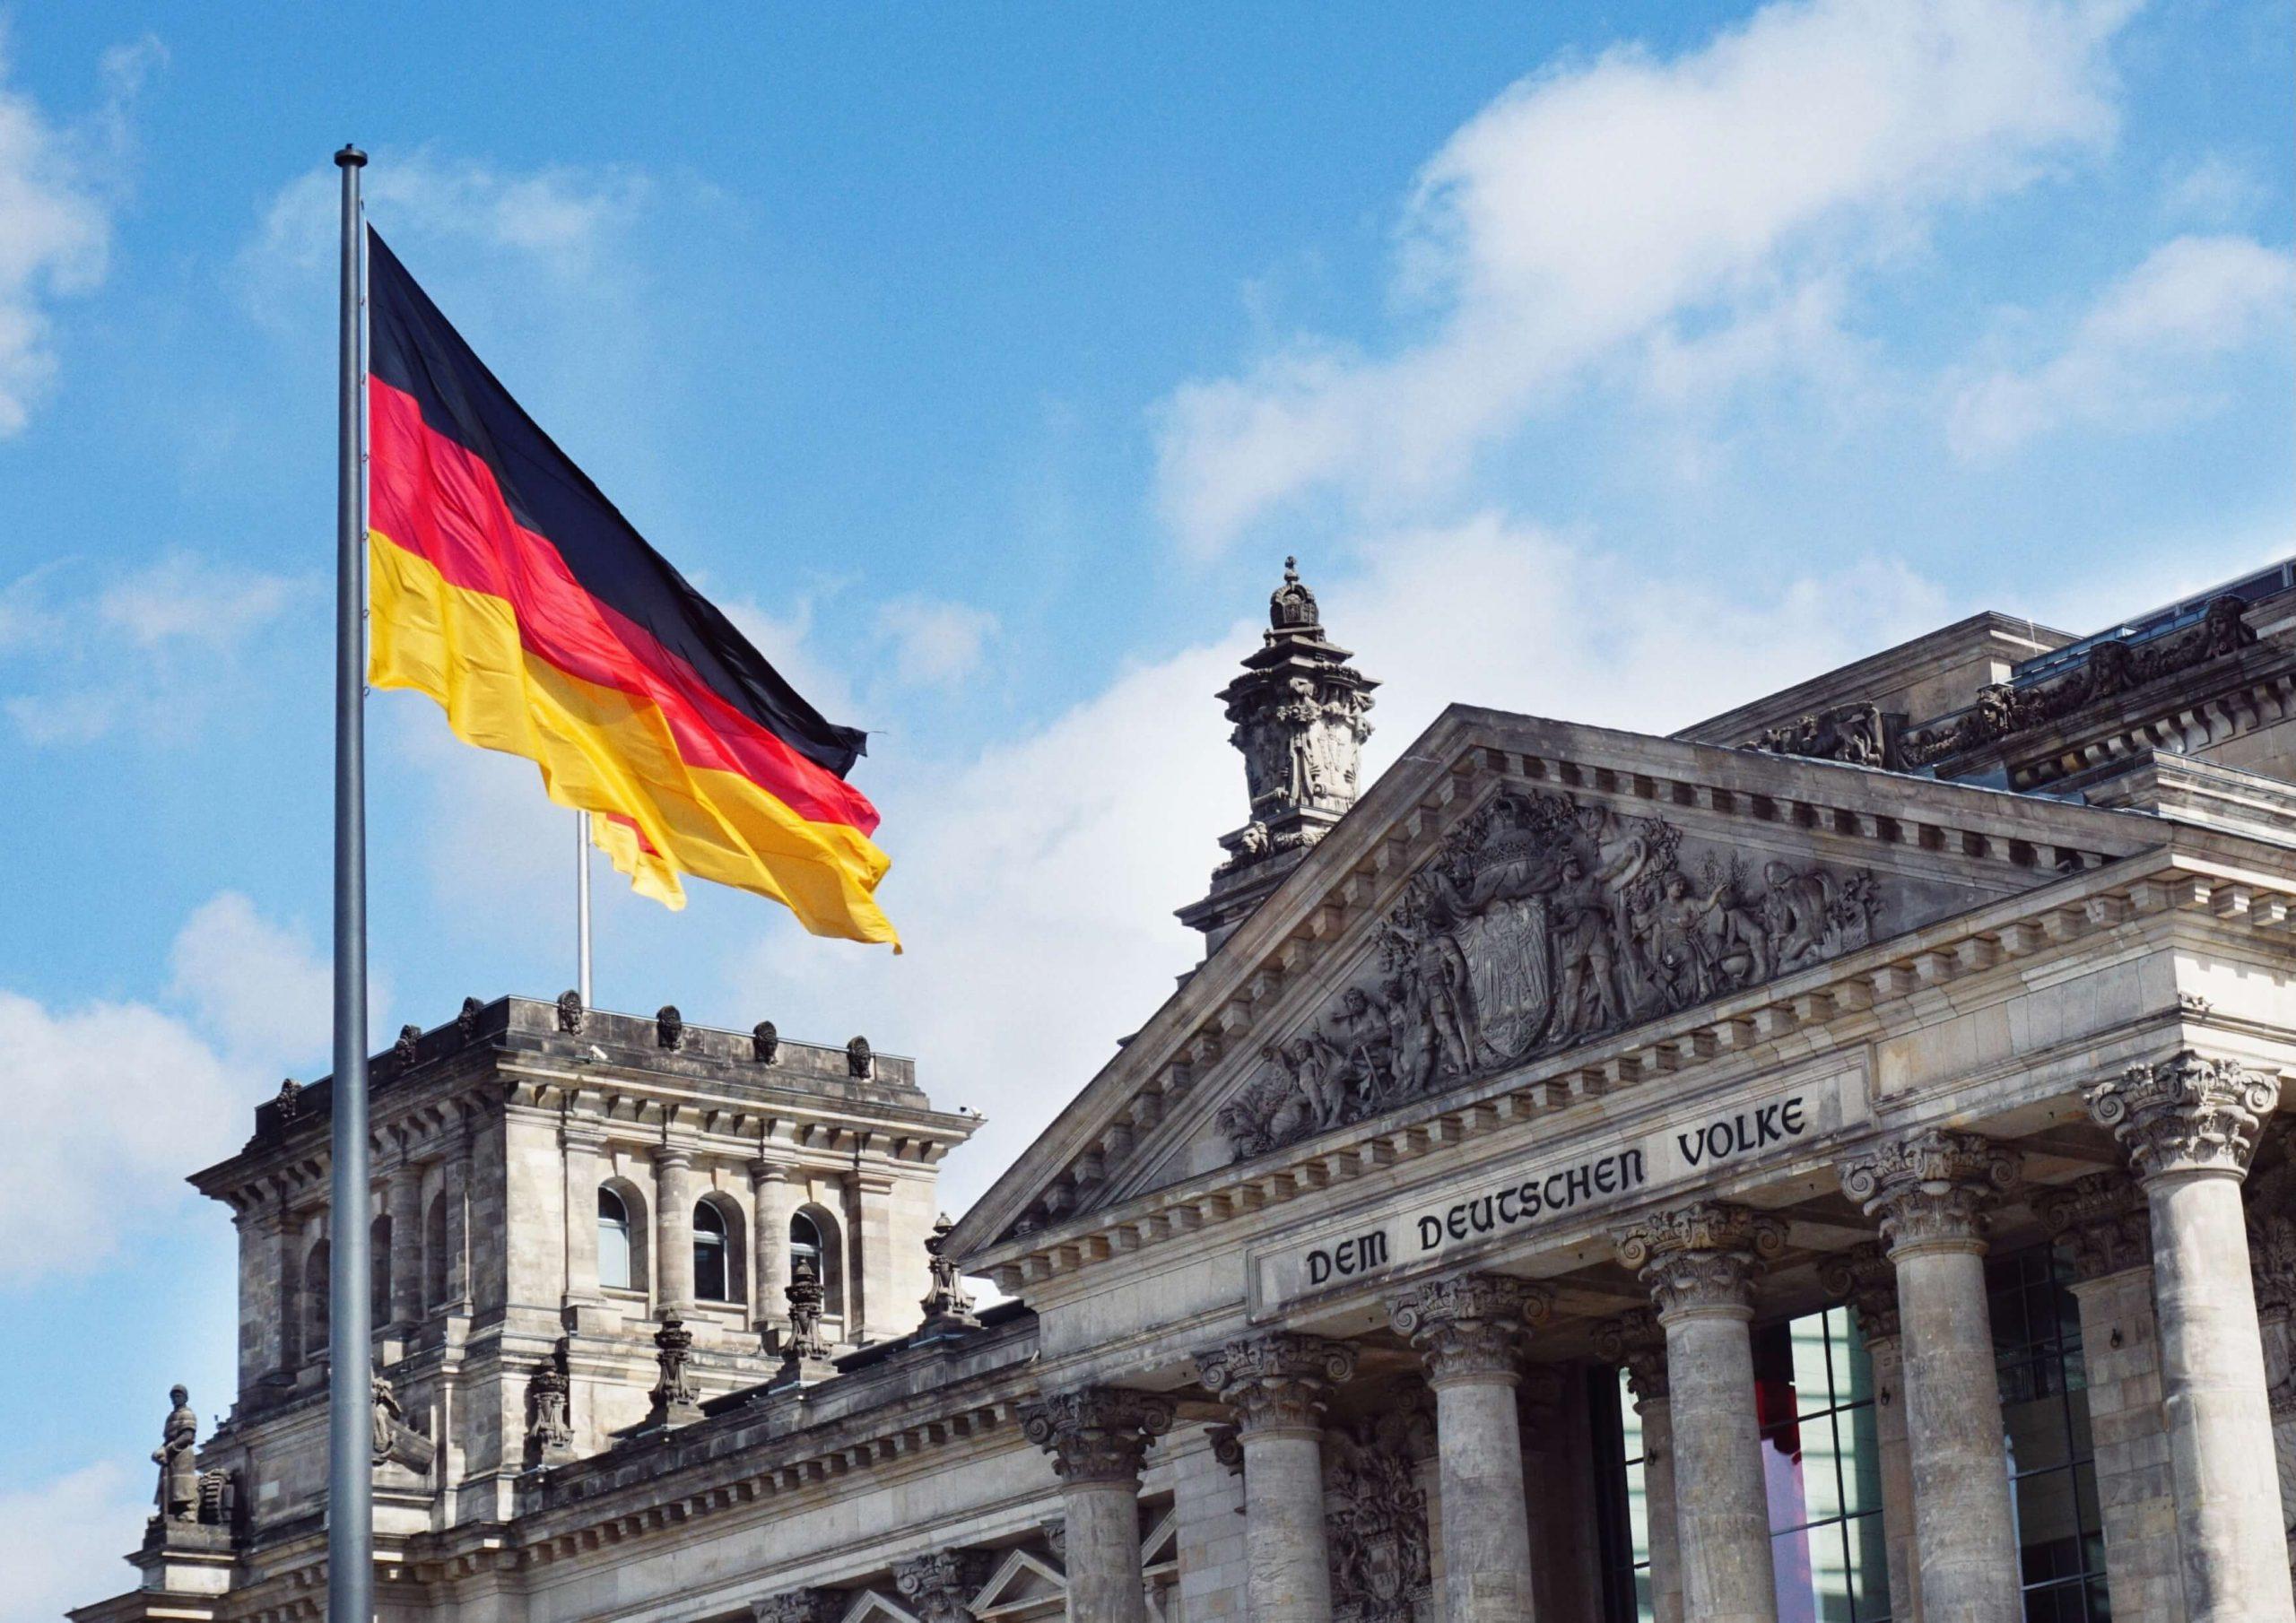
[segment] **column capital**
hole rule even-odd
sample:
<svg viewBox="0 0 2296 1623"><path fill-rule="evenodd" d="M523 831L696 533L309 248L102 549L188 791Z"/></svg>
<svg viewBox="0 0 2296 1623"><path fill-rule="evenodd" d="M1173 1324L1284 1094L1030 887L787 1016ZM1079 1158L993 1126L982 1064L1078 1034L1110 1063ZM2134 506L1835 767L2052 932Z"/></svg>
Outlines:
<svg viewBox="0 0 2296 1623"><path fill-rule="evenodd" d="M1278 1332L1231 1341L1217 1350L1196 1355L1200 1384L1222 1400L1236 1415L1241 1436L1318 1429L1331 1390L1352 1378L1356 1362L1356 1350L1348 1343L1289 1332Z"/></svg>
<svg viewBox="0 0 2296 1623"><path fill-rule="evenodd" d="M1821 1284L1831 1298L1850 1304L1856 1315L1861 1336L1869 1348L1878 1342L1895 1341L1900 1337L1901 1328L1894 1266L1882 1245L1868 1241L1822 1261L1820 1269Z"/></svg>
<svg viewBox="0 0 2296 1623"><path fill-rule="evenodd" d="M1718 1312L1743 1318L1752 1315L1752 1285L1766 1264L1784 1253L1787 1231L1782 1221L1733 1203L1703 1202L1646 1217L1618 1232L1615 1241L1620 1260L1650 1289L1660 1322L1683 1313Z"/></svg>
<svg viewBox="0 0 2296 1623"><path fill-rule="evenodd" d="M2230 1059L2206 1056L2188 1048L2161 1063L2133 1064L2119 1077L2092 1085L2085 1092L2090 1112L2096 1122L2111 1129L2124 1148L2139 1181L2175 1175L2245 1176L2262 1122L2273 1112L2280 1092L2277 1080Z"/></svg>
<svg viewBox="0 0 2296 1623"><path fill-rule="evenodd" d="M1176 1409L1172 1399L1127 1389L1091 1386L1048 1396L1022 1410L1022 1430L1029 1440L1054 1455L1057 1473L1071 1483L1135 1483L1148 1442L1170 1429Z"/></svg>
<svg viewBox="0 0 2296 1623"><path fill-rule="evenodd" d="M1638 1405L1667 1401L1669 1393L1664 1331L1651 1308L1637 1308L1607 1321L1597 1328L1595 1338L1596 1354L1604 1362L1622 1367Z"/></svg>
<svg viewBox="0 0 2296 1623"><path fill-rule="evenodd" d="M752 1603L752 1623L835 1623L848 1597L837 1592L820 1588L805 1588L779 1593Z"/></svg>
<svg viewBox="0 0 2296 1623"><path fill-rule="evenodd" d="M985 1550L959 1549L935 1552L894 1563L891 1570L896 1589L923 1623L972 1623L974 1616L968 1603L987 1576L989 1558Z"/></svg>
<svg viewBox="0 0 2296 1623"><path fill-rule="evenodd" d="M2148 1263L2151 1257L2149 1215L2141 1189L2126 1172L2112 1170L2086 1175L2068 1185L2035 1194L2029 1202L2052 1240L2066 1246L2079 1280L2085 1281Z"/></svg>
<svg viewBox="0 0 2296 1623"><path fill-rule="evenodd" d="M1393 1329L1408 1339L1425 1361L1431 1384L1439 1386L1451 1380L1519 1380L1521 1358L1533 1328L1544 1322L1552 1311L1552 1293L1542 1287L1507 1275L1472 1273L1421 1282L1390 1306Z"/></svg>
<svg viewBox="0 0 2296 1623"><path fill-rule="evenodd" d="M1936 1127L1915 1131L1868 1155L1843 1162L1839 1173L1844 1192L1870 1216L1879 1216L1882 1238L1892 1257L1918 1251L1983 1251L1991 1207L2001 1193L2017 1185L2022 1165L2016 1152L1976 1134Z"/></svg>
<svg viewBox="0 0 2296 1623"><path fill-rule="evenodd" d="M653 1160L657 1171L691 1168L697 1150L691 1144L665 1139L653 1151Z"/></svg>
<svg viewBox="0 0 2296 1623"><path fill-rule="evenodd" d="M795 1161L789 1159L762 1152L750 1159L747 1166L753 1187L775 1182L787 1182L795 1168Z"/></svg>

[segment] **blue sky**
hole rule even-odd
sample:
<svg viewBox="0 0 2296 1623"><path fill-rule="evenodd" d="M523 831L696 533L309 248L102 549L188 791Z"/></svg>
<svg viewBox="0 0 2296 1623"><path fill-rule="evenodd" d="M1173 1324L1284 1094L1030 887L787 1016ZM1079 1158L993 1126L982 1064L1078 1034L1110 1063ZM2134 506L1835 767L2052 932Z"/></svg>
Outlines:
<svg viewBox="0 0 2296 1623"><path fill-rule="evenodd" d="M599 1001L919 1054L928 1088L994 1120L946 1177L961 1208L1148 1012L1194 953L1169 911L1198 894L1243 794L1213 701L1291 551L1380 690L1375 766L1453 699L1662 730L1978 607L2075 629L2292 550L2292 17L2280 0L1814 0L1809 4L800 10L597 7L578 24L518 8L369 4L354 30L319 8L94 4L0 9L0 799L17 839L0 907L0 1060L15 1117L0 1174L0 1558L6 1623L125 1586L166 1384L180 1377L213 1415L231 1384L230 1228L179 1178L238 1145L255 1101L325 1063L333 147L365 144L372 218L506 381L660 547L729 607L828 712L876 730L858 779L881 804L904 959L802 937L761 902L716 892L675 916L601 885ZM446 1020L465 993L552 994L570 981L570 831L522 764L459 748L423 700L389 694L370 706L377 1028Z"/></svg>

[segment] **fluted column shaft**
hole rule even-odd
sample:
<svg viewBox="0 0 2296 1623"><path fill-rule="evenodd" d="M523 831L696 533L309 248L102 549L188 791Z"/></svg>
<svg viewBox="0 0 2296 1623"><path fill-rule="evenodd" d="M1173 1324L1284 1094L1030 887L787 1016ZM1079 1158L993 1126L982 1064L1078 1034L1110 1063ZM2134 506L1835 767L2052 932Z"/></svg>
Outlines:
<svg viewBox="0 0 2296 1623"><path fill-rule="evenodd" d="M1665 1332L1650 1310L1641 1308L1607 1324L1596 1341L1604 1358L1624 1366L1641 1428L1645 1523L1648 1541L1650 1598L1654 1623L1685 1623L1677 1522L1677 1492L1671 1393L1665 1364Z"/></svg>
<svg viewBox="0 0 2296 1623"><path fill-rule="evenodd" d="M659 1313L690 1314L694 1306L693 1248L691 1222L695 1198L692 1188L692 1152L684 1147L665 1145L655 1153L657 1180L656 1258L657 1307Z"/></svg>
<svg viewBox="0 0 2296 1623"><path fill-rule="evenodd" d="M1201 1381L1233 1410L1243 1454L1247 1524L1247 1615L1257 1623L1327 1623L1333 1609L1323 1484L1322 1416L1331 1389L1352 1376L1356 1354L1347 1344L1283 1332L1236 1341L1196 1359Z"/></svg>
<svg viewBox="0 0 2296 1623"><path fill-rule="evenodd" d="M1392 1322L1422 1355L1436 1400L1445 1623L1518 1623L1533 1616L1535 1585L1517 1392L1528 1332L1552 1307L1549 1293L1507 1276L1476 1274L1422 1283L1393 1305Z"/></svg>
<svg viewBox="0 0 2296 1623"><path fill-rule="evenodd" d="M2022 1623L2021 1570L1984 1272L1987 1211L1999 1193L2015 1185L2020 1169L2015 1154L1973 1134L1926 1129L1842 1167L1844 1189L1879 1219L1894 1272L1900 1320L1906 1425L1914 1486L1920 1591L1926 1615L1955 1623Z"/></svg>
<svg viewBox="0 0 2296 1623"><path fill-rule="evenodd" d="M1854 1306L1874 1384L1875 1436L1892 1623L1920 1623L1924 1616L1920 1595L1914 1484L1903 1398L1901 1324L1892 1265L1879 1245L1866 1244L1825 1263L1821 1274L1829 1291Z"/></svg>
<svg viewBox="0 0 2296 1623"><path fill-rule="evenodd" d="M1777 1623L1775 1582L1757 1415L1750 1332L1753 1280L1763 1262L1784 1250L1783 1225L1741 1208L1704 1202L1632 1225L1619 1237L1620 1256L1650 1288L1665 1334L1674 1459L1674 1492L1685 1615L1700 1623Z"/></svg>
<svg viewBox="0 0 2296 1623"><path fill-rule="evenodd" d="M1025 1436L1052 1454L1063 1484L1067 1618L1074 1623L1146 1623L1144 1580L1139 1549L1138 1501L1142 1462L1148 1441L1170 1428L1174 1407L1169 1399L1120 1389L1092 1387L1057 1395L1029 1409L1022 1416Z"/></svg>
<svg viewBox="0 0 2296 1623"><path fill-rule="evenodd" d="M2295 1615L2272 1436L2272 1419L2240 1190L2260 1124L2277 1103L2277 1081L2228 1061L2185 1052L2161 1064L2138 1066L2089 1090L2092 1112L2119 1136L2147 1202L2161 1343L2162 1404L2169 1429L2187 1612L2191 1623L2285 1623Z"/></svg>

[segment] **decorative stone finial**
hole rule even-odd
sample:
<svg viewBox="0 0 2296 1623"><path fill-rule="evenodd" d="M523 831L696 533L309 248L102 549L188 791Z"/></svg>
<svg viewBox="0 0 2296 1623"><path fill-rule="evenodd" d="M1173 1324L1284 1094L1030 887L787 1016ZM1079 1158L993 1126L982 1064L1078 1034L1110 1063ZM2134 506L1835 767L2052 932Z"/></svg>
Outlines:
<svg viewBox="0 0 2296 1623"><path fill-rule="evenodd" d="M415 1063L419 1041L423 1034L421 1026L411 1023L402 1025L394 1046L394 1059L396 1068L403 1072Z"/></svg>
<svg viewBox="0 0 2296 1623"><path fill-rule="evenodd" d="M527 1392L528 1426L526 1437L529 1466L539 1468L572 1459L574 1440L570 1410L570 1387L568 1339L561 1337L550 1356L536 1366L529 1379Z"/></svg>
<svg viewBox="0 0 2296 1623"><path fill-rule="evenodd" d="M700 1419L701 1413L697 1392L691 1383L688 1366L694 1338L675 1310L665 1310L654 1338L657 1350L657 1382L649 1394L651 1403L647 1424L658 1427L677 1427Z"/></svg>
<svg viewBox="0 0 2296 1623"><path fill-rule="evenodd" d="M972 1299L963 1287L956 1261L946 1254L947 1237L954 1226L946 1213L941 1213L925 1243L932 1286L921 1304L926 1316L920 1334L926 1338L978 1327L978 1321L972 1313Z"/></svg>
<svg viewBox="0 0 2296 1623"><path fill-rule="evenodd" d="M585 1010L579 992L574 989L567 989L556 998L557 1028L561 1034L578 1035L583 1027Z"/></svg>
<svg viewBox="0 0 2296 1623"><path fill-rule="evenodd" d="M456 1020L460 1036L467 1041L475 1035L478 1018L483 1008L482 1002L474 996L465 996Z"/></svg>
<svg viewBox="0 0 2296 1623"><path fill-rule="evenodd" d="M1350 652L1326 640L1316 599L1288 557L1283 582L1270 597L1270 625L1261 647L1244 660L1242 672L1219 694L1233 728L1230 740L1244 758L1249 805L1247 821L1220 840L1229 858L1214 874L1211 894L1182 913L1184 920L1217 941L1352 805L1358 794L1361 746L1371 730L1367 719L1376 683L1352 666Z"/></svg>
<svg viewBox="0 0 2296 1623"><path fill-rule="evenodd" d="M867 1079L873 1074L874 1058L872 1047L865 1036L855 1036L847 1046L848 1077L855 1079Z"/></svg>
<svg viewBox="0 0 2296 1623"><path fill-rule="evenodd" d="M752 1028L752 1057L758 1063L770 1064L777 1063L779 1046L778 1028L773 1020L767 1020L759 1021Z"/></svg>
<svg viewBox="0 0 2296 1623"><path fill-rule="evenodd" d="M277 1119L283 1124L298 1120L301 1113L301 1085L291 1077L283 1080L275 1097Z"/></svg>
<svg viewBox="0 0 2296 1623"><path fill-rule="evenodd" d="M657 1046L663 1049L674 1051L681 1046L684 1032L682 1014L674 1004L665 1004L658 1010L656 1017Z"/></svg>

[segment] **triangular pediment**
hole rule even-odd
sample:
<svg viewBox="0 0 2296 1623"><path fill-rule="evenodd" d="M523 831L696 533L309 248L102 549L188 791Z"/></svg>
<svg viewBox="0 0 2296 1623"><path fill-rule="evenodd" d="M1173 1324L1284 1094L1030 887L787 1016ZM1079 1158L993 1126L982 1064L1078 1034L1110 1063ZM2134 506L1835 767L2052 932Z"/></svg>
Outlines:
<svg viewBox="0 0 2296 1623"><path fill-rule="evenodd" d="M968 1606L974 1618L983 1619L1029 1619L1058 1616L1065 1606L1065 1586L1064 1575L1057 1568L1026 1549L1015 1549L1006 1553Z"/></svg>
<svg viewBox="0 0 2296 1623"><path fill-rule="evenodd" d="M2153 819L1896 774L1456 707L1443 716L1187 981L958 1228L957 1245L967 1253L1421 1103L1749 992L2161 843Z"/></svg>

